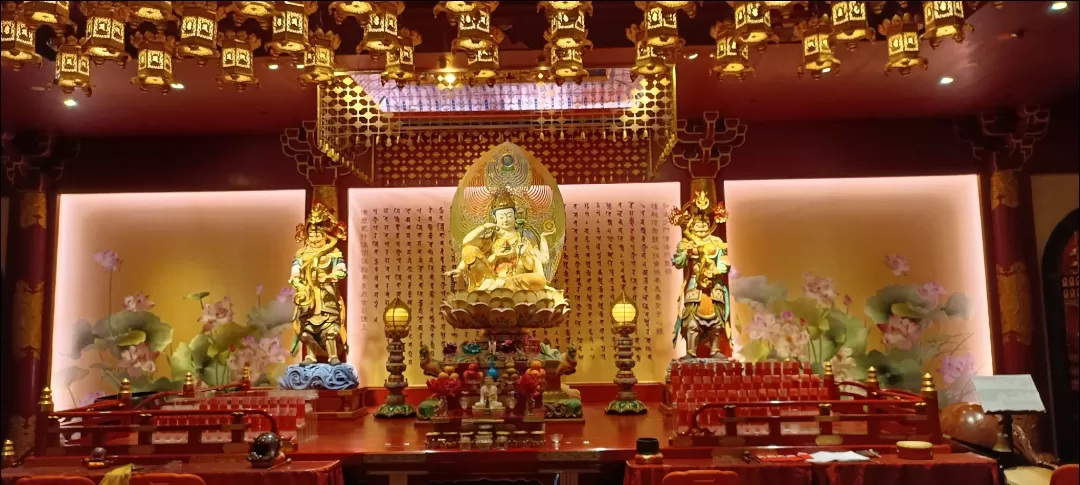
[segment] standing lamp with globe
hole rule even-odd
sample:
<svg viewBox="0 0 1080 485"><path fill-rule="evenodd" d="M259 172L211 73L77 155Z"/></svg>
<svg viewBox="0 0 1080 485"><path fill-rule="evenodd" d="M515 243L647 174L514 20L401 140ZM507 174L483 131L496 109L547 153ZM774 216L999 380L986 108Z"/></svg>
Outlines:
<svg viewBox="0 0 1080 485"><path fill-rule="evenodd" d="M633 356L633 341L630 336L635 332L637 312L634 302L624 294L615 303L612 308L613 328L618 335L615 346L616 350L616 365L618 369L614 382L618 388L617 398L606 407L606 414L635 415L647 413L647 409L643 402L637 398L633 388L637 381L632 369L636 365Z"/></svg>
<svg viewBox="0 0 1080 485"><path fill-rule="evenodd" d="M388 392L385 403L379 408L375 416L377 418L397 418L414 417L417 413L412 406L406 403L403 390L409 385L403 375L406 368L404 361L404 344L401 340L409 336L411 316L410 310L406 304L396 297L384 311L383 316L385 334L388 340L388 355L386 369L390 372L384 385Z"/></svg>

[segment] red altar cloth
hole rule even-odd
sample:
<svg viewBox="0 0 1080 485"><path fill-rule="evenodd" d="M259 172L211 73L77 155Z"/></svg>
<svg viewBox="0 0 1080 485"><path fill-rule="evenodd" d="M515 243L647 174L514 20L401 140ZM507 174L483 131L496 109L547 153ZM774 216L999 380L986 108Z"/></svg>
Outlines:
<svg viewBox="0 0 1080 485"><path fill-rule="evenodd" d="M289 464L270 469L255 469L245 462L221 463L187 463L165 470L152 466L142 468L141 472L150 473L165 472L197 475L203 478L207 485L345 485L340 461L296 461ZM83 476L97 482L114 467L98 470L89 470L80 466L30 466L32 467L11 468L2 470L2 485L14 485L18 479L30 476L53 475ZM140 474L138 467L133 474Z"/></svg>
<svg viewBox="0 0 1080 485"><path fill-rule="evenodd" d="M812 485L812 471L810 465L806 463L754 464L734 464L714 465L711 459L669 459L660 465L640 465L628 460L623 485L661 485L664 476L672 472L707 469L733 471L739 474L742 485L764 485L773 484L796 485Z"/></svg>
<svg viewBox="0 0 1080 485"><path fill-rule="evenodd" d="M868 462L830 463L791 463L714 465L711 459L681 459L667 460L661 465L638 465L631 461L627 463L624 485L661 485L664 476L672 472L693 470L712 469L733 471L739 474L743 485L791 484L798 485L998 485L997 465L994 460L968 453L937 454L932 461L901 460L894 455L886 455Z"/></svg>

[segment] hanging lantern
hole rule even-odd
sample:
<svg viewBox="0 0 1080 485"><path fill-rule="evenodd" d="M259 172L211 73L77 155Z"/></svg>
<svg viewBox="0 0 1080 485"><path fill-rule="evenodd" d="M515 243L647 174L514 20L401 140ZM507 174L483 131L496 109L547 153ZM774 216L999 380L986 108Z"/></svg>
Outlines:
<svg viewBox="0 0 1080 485"><path fill-rule="evenodd" d="M644 20L641 27L644 31L645 42L652 46L663 48L672 48L683 45L685 41L679 36L677 25L678 19L677 15L679 11L684 11L691 19L696 13L696 2L636 1L635 5L644 11Z"/></svg>
<svg viewBox="0 0 1080 485"><path fill-rule="evenodd" d="M361 1L332 1L328 7L329 11L334 15L335 21L339 24L349 17L356 18L362 25L365 19L374 9L373 2Z"/></svg>
<svg viewBox="0 0 1080 485"><path fill-rule="evenodd" d="M70 1L26 1L19 5L20 13L23 19L32 29L43 26L51 27L55 31L57 35L62 35L65 26L73 26L74 24L70 19Z"/></svg>
<svg viewBox="0 0 1080 485"><path fill-rule="evenodd" d="M132 1L126 2L129 9L128 23L134 28L145 22L163 28L168 22L176 20L172 13L172 1Z"/></svg>
<svg viewBox="0 0 1080 485"><path fill-rule="evenodd" d="M631 72L632 78L639 75L648 76L654 76L666 72L668 68L667 64L667 60L664 55L665 48L658 47L648 44L645 30L633 24L626 32L627 38L635 43L635 63Z"/></svg>
<svg viewBox="0 0 1080 485"><path fill-rule="evenodd" d="M195 58L199 66L204 66L209 61L219 55L216 48L217 38L217 24L223 17L223 12L219 12L216 1L182 1L177 3L176 12L180 17L179 27L180 37L176 49L178 58Z"/></svg>
<svg viewBox="0 0 1080 485"><path fill-rule="evenodd" d="M341 41L340 37L332 32L317 29L311 33L311 48L304 54L302 74L298 77L303 85L328 83L334 78L335 66L335 51L340 45Z"/></svg>
<svg viewBox="0 0 1080 485"><path fill-rule="evenodd" d="M2 19L0 19L0 59L4 67L9 67L15 71L19 71L25 63L30 63L40 65L42 61L41 56L36 52L34 42L34 30L20 18L16 4L12 2L4 2L2 9Z"/></svg>
<svg viewBox="0 0 1080 485"><path fill-rule="evenodd" d="M272 1L232 1L226 11L233 13L237 27L243 23L248 19L255 19L262 28L267 29L272 23L276 13L276 2Z"/></svg>
<svg viewBox="0 0 1080 485"><path fill-rule="evenodd" d="M450 46L453 52L461 50L473 52L485 49L489 49L498 43L493 39L493 31L491 23L491 13L500 3L496 1L452 1L450 2L440 2L434 9L435 15L446 13L451 25L457 25L457 35Z"/></svg>
<svg viewBox="0 0 1080 485"><path fill-rule="evenodd" d="M138 84L143 92L147 92L149 88L159 89L163 95L170 90L173 82L173 70L172 61L175 51L175 38L161 33L151 32L143 33L138 31L131 39L132 43L138 50L138 67L137 76L131 80L133 84Z"/></svg>
<svg viewBox="0 0 1080 485"><path fill-rule="evenodd" d="M734 28L732 20L725 20L714 25L711 30L711 35L716 41L715 63L713 69L719 79L729 76L743 80L746 75L754 73L749 63L749 49L747 45L742 43Z"/></svg>
<svg viewBox="0 0 1080 485"><path fill-rule="evenodd" d="M864 39L872 42L875 38L875 31L868 25L866 6L865 2L857 1L833 1L831 7L834 38L838 41L844 42L849 51L856 49L859 41Z"/></svg>
<svg viewBox="0 0 1080 485"><path fill-rule="evenodd" d="M266 45L272 56L289 55L299 60L309 48L308 31L308 16L318 10L317 2L312 1L288 1L278 3L273 21L271 41Z"/></svg>
<svg viewBox="0 0 1080 485"><path fill-rule="evenodd" d="M885 73L887 74L895 68L902 76L910 74L913 67L921 66L925 70L928 66L928 60L920 56L920 41L918 31L919 27L917 22L910 14L906 13L901 16L897 15L890 19L885 19L879 29L880 33L887 37L888 51L888 61L885 67Z"/></svg>
<svg viewBox="0 0 1080 485"><path fill-rule="evenodd" d="M128 10L123 2L99 1L84 1L80 3L80 8L87 18L86 25L86 33L81 42L84 54L88 55L94 64L101 65L108 61L115 61L121 66L125 65L130 56L126 52L124 47L125 21L128 17Z"/></svg>
<svg viewBox="0 0 1080 485"><path fill-rule="evenodd" d="M221 49L221 73L217 79L220 88L224 88L227 83L235 84L237 91L243 91L250 85L259 86L259 82L254 69L254 56L253 52L261 43L257 35L250 35L245 32L226 31L218 34L218 43Z"/></svg>
<svg viewBox="0 0 1080 485"><path fill-rule="evenodd" d="M483 49L470 53L467 57L467 64L470 74L470 82L479 81L485 82L490 86L494 86L500 65L499 62L499 49L494 46L489 49Z"/></svg>
<svg viewBox="0 0 1080 485"><path fill-rule="evenodd" d="M557 83L569 80L580 83L586 77L587 73L583 65L582 52L579 48L559 48L550 44L547 46L550 69L550 72Z"/></svg>
<svg viewBox="0 0 1080 485"><path fill-rule="evenodd" d="M593 14L592 1L580 2L560 2L542 1L538 6L545 9L549 20L549 28L544 35L547 42L562 48L576 48L587 42L587 31L585 21L585 16ZM571 8L558 8L566 4L574 4Z"/></svg>
<svg viewBox="0 0 1080 485"><path fill-rule="evenodd" d="M807 72L814 79L818 79L824 74L837 74L841 62L835 55L831 41L832 30L828 16L824 15L819 18L812 18L807 22L801 23L796 30L796 35L801 37L803 49L803 64L799 66L797 72L800 77Z"/></svg>
<svg viewBox="0 0 1080 485"><path fill-rule="evenodd" d="M396 48L399 36L398 18L404 9L404 3L396 1L373 2L373 11L368 15L364 24L364 34L362 42L357 48L357 52L367 51L376 56L381 55Z"/></svg>
<svg viewBox="0 0 1080 485"><path fill-rule="evenodd" d="M944 38L951 37L959 43L965 39L965 31L973 31L973 27L965 21L963 1L923 1L925 32L922 37L928 40L932 49L938 47Z"/></svg>
<svg viewBox="0 0 1080 485"><path fill-rule="evenodd" d="M795 6L800 5L805 9L809 3L805 1L766 1L762 2L769 10L780 12L782 20L787 20L791 18Z"/></svg>
<svg viewBox="0 0 1080 485"><path fill-rule="evenodd" d="M748 45L755 46L759 51L765 49L766 42L779 40L772 30L772 22L770 10L761 1L738 1L730 3L735 10L735 27L741 41Z"/></svg>
<svg viewBox="0 0 1080 485"><path fill-rule="evenodd" d="M422 38L419 33L402 27L397 48L387 53L385 68L381 76L382 83L392 80L402 89L407 83L416 79L416 75L414 59L414 48L422 42Z"/></svg>
<svg viewBox="0 0 1080 485"><path fill-rule="evenodd" d="M73 36L66 36L56 48L57 53L55 65L55 73L54 84L59 87L64 94L71 94L77 89L83 90L88 97L93 93L90 82L90 58L84 54L77 38Z"/></svg>

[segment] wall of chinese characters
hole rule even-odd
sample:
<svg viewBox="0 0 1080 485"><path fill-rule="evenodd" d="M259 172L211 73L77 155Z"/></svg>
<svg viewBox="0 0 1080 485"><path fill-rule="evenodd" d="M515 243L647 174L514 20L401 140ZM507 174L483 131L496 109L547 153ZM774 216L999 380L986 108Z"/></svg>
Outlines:
<svg viewBox="0 0 1080 485"><path fill-rule="evenodd" d="M667 364L676 353L670 338L676 315L681 273L670 266L669 259L679 237L678 230L668 223L668 214L679 202L679 183L651 183L647 184L566 185L560 187L566 206L566 249L552 286L565 289L574 309L569 325L537 332L535 336L564 350L572 341L579 349L579 369L567 382L609 382L614 374L610 305L624 292L636 300L639 308L638 331L635 337L638 378L643 381L662 381ZM442 322L438 312L443 298L450 290L450 279L441 275L456 262L449 235L449 216L454 187L359 189L349 190L349 251L350 275L348 288L350 361L357 366L364 386L380 386L385 376L386 343L380 316L384 307L397 296L412 308L412 333L406 343L407 378L415 385L423 381L417 349L426 344L439 357L444 341L462 342L482 338L479 331L459 331Z"/></svg>

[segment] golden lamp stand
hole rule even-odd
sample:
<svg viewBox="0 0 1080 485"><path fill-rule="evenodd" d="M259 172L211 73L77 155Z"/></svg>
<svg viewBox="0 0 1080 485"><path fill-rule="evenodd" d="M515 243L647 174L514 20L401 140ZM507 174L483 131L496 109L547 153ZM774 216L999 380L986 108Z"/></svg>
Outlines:
<svg viewBox="0 0 1080 485"><path fill-rule="evenodd" d="M396 297L384 311L383 316L385 334L389 341L387 347L388 355L386 368L390 374L384 384L388 392L385 403L379 408L375 415L376 418L402 418L415 417L416 411L412 406L406 403L403 390L409 385L403 375L406 368L404 353L404 344L401 340L408 337L410 330L409 323L411 319L410 311L407 305Z"/></svg>
<svg viewBox="0 0 1080 485"><path fill-rule="evenodd" d="M637 312L634 302L623 294L615 303L612 308L613 328L618 335L615 346L616 354L616 365L618 369L614 382L618 388L617 398L608 405L605 412L609 414L624 415L637 415L646 413L647 409L643 402L637 399L633 386L638 382L632 370L635 365L635 361L633 357L633 341L630 336L635 332Z"/></svg>

